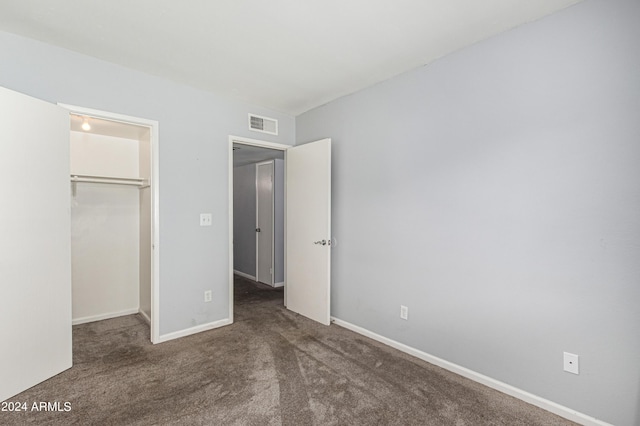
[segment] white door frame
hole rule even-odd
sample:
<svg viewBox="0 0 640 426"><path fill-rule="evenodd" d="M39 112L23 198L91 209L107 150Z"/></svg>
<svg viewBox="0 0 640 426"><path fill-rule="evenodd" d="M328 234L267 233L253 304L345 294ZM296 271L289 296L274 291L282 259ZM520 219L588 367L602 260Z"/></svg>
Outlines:
<svg viewBox="0 0 640 426"><path fill-rule="evenodd" d="M234 277L233 236L233 144L235 143L283 151L285 156L285 165L286 163L286 150L293 146L248 138L230 135L229 137L228 156L228 178L229 186L228 190L229 220L229 234L228 238L229 268L228 276L229 286L229 320L233 324L233 312L234 304L233 295L234 283L233 281ZM285 169L285 195L286 193L286 167ZM286 222L286 196L285 198L285 224ZM285 230L285 254L286 252L286 228ZM283 281L286 288L286 274ZM285 272L287 260L285 255ZM285 292L285 307L286 305L286 290Z"/></svg>
<svg viewBox="0 0 640 426"><path fill-rule="evenodd" d="M151 242L152 246L151 297L151 322L150 326L151 330L150 334L152 343L160 343L159 326L159 319L160 315L159 308L159 253L160 249L159 244L159 157L158 155L159 125L158 121L150 120L126 115L103 111L66 104L58 103L58 105L68 110L72 114L80 115L98 118L146 127L150 128L150 139L152 159L152 176L151 180L152 200L151 204L152 212L152 233Z"/></svg>
<svg viewBox="0 0 640 426"><path fill-rule="evenodd" d="M269 160L267 161L263 161L255 164L256 180L256 229L259 228L259 216L260 208L258 182L258 174L259 166L270 164L271 168L272 187L271 192L271 215L272 219L271 224L271 255L270 266L271 270L270 281L270 285L274 286L275 280L275 243L274 245L275 237L275 183L274 179L275 171L275 160ZM259 277L259 259L260 255L259 244L260 233L256 232L256 274L255 272L256 281L260 282Z"/></svg>

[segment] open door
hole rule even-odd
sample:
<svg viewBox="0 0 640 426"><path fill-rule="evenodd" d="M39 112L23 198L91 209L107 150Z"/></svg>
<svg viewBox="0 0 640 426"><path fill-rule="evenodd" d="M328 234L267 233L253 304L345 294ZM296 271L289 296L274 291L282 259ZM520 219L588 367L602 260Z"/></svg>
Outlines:
<svg viewBox="0 0 640 426"><path fill-rule="evenodd" d="M330 325L330 283L331 243L331 139L324 139L318 141L290 148L286 152L286 300L287 308L311 319L326 325Z"/></svg>
<svg viewBox="0 0 640 426"><path fill-rule="evenodd" d="M5 400L71 367L72 358L70 228L69 137L69 113L61 107L0 87L0 218L0 327L3 345L0 354L0 402Z"/></svg>
<svg viewBox="0 0 640 426"><path fill-rule="evenodd" d="M256 249L256 281L273 286L274 282L274 267L273 263L274 247L274 184L273 180L274 172L274 160L256 164Z"/></svg>

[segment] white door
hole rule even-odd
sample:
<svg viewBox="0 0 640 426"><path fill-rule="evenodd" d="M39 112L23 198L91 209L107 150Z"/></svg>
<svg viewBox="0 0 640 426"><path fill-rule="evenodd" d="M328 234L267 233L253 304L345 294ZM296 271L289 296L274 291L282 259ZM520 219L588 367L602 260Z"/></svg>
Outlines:
<svg viewBox="0 0 640 426"><path fill-rule="evenodd" d="M273 173L274 169L273 161L259 163L256 166L256 265L257 269L256 274L256 280L266 284L273 285L273 263L274 209Z"/></svg>
<svg viewBox="0 0 640 426"><path fill-rule="evenodd" d="M72 366L71 285L70 241L69 113L61 107L0 87L0 295L0 327L2 339L0 354L0 401L5 400L51 377Z"/></svg>
<svg viewBox="0 0 640 426"><path fill-rule="evenodd" d="M286 253L286 308L326 325L330 323L331 197L331 139L324 139L315 142L290 148L286 152Z"/></svg>

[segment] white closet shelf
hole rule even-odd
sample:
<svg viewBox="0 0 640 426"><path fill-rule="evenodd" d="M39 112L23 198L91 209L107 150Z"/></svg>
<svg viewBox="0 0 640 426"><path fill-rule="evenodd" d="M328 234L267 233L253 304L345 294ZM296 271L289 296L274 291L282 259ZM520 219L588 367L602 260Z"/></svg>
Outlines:
<svg viewBox="0 0 640 426"><path fill-rule="evenodd" d="M82 174L71 174L70 179L72 183L89 183L110 184L125 185L136 186L140 188L150 187L144 178L117 177L111 176L84 175Z"/></svg>

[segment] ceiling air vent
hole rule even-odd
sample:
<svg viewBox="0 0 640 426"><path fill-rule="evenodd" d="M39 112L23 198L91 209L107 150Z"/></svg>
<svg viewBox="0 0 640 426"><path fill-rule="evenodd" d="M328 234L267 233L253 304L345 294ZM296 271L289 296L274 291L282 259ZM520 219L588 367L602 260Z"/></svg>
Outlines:
<svg viewBox="0 0 640 426"><path fill-rule="evenodd" d="M254 131L276 135L278 134L278 121L274 119L253 114L249 114L249 128Z"/></svg>

